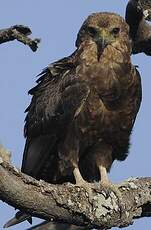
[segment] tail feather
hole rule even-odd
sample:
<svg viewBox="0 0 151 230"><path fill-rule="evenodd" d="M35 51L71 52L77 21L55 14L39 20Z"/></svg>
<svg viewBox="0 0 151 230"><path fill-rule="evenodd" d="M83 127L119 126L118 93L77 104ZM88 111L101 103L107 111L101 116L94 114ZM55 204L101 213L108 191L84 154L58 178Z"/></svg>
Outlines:
<svg viewBox="0 0 151 230"><path fill-rule="evenodd" d="M54 146L56 140L49 136L43 135L45 136L40 136L36 138L34 138L30 140L27 139L26 142L23 157L22 166L21 170L22 172L31 176L37 179L44 179L40 177L43 169L45 165L47 162L48 158L51 154L51 152Z"/></svg>
<svg viewBox="0 0 151 230"><path fill-rule="evenodd" d="M31 215L24 213L20 211L18 211L15 216L15 217L9 220L3 227L3 228L7 228L13 226L22 222L26 220L31 224L32 224L32 219Z"/></svg>

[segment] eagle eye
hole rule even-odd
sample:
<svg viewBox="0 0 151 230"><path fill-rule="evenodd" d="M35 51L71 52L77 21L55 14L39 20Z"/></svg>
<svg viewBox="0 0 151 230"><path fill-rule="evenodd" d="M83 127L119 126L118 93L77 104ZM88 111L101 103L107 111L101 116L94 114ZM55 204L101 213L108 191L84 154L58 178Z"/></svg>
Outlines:
<svg viewBox="0 0 151 230"><path fill-rule="evenodd" d="M98 32L96 28L94 27L90 27L92 26L88 27L87 28L88 32L91 36L95 36Z"/></svg>
<svg viewBox="0 0 151 230"><path fill-rule="evenodd" d="M115 35L119 34L120 30L120 28L118 27L116 27L112 29L111 33Z"/></svg>

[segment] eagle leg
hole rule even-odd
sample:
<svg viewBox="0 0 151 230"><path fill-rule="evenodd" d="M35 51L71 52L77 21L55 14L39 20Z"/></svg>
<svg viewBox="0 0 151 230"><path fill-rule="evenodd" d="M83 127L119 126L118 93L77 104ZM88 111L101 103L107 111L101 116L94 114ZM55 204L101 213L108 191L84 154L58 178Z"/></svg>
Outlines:
<svg viewBox="0 0 151 230"><path fill-rule="evenodd" d="M83 178L78 167L75 167L73 171L74 176L76 183L76 185L82 185L86 183L87 183Z"/></svg>
<svg viewBox="0 0 151 230"><path fill-rule="evenodd" d="M112 194L110 193L114 193L118 200L119 205L121 214L122 215L124 208L122 200L122 197L117 185L115 185L109 180L107 171L108 172L109 172L112 164L113 163L112 154L112 150L111 146L107 144L103 141L99 142L94 146L93 152L95 155L95 159L96 165L98 168L100 176L100 187L102 187L106 194L106 199Z"/></svg>
<svg viewBox="0 0 151 230"><path fill-rule="evenodd" d="M88 193L89 195L89 199L92 199L92 191L93 185L92 187L90 182L89 184L82 176L79 168L79 162L78 157L75 157L76 154L74 154L74 157L72 156L71 164L73 168L73 173L75 181L75 186L84 188Z"/></svg>
<svg viewBox="0 0 151 230"><path fill-rule="evenodd" d="M77 137L76 131L75 131L74 127L71 126L70 129L70 131L67 136L63 144L60 144L58 148L59 156L63 159L62 164L63 165L65 165L64 162L68 162L69 167L73 170L72 171L75 181L76 185L80 187L88 187L88 183L90 185L87 181L84 180L81 174L79 167L79 151L80 147L79 144L79 140Z"/></svg>
<svg viewBox="0 0 151 230"><path fill-rule="evenodd" d="M112 188L112 184L109 179L107 174L107 170L106 167L101 164L97 167L99 168L100 176L101 180L100 178L100 184L103 188L104 189L106 194L106 198L108 198L110 195L112 191L111 186Z"/></svg>
<svg viewBox="0 0 151 230"><path fill-rule="evenodd" d="M118 186L112 183L109 179L107 173L107 168L101 164L98 166L99 170L101 179L100 182L101 186L102 186L106 193L106 199L112 194L110 193L114 193L118 200L118 202L120 209L120 219L122 216L123 211L124 213L124 207L121 193L118 188Z"/></svg>
<svg viewBox="0 0 151 230"><path fill-rule="evenodd" d="M75 178L76 184L75 186L81 187L85 189L89 198L89 200L93 200L92 189L93 189L93 185L90 183L89 183L85 180L83 178L81 174L78 166L74 168L73 173L73 174Z"/></svg>
<svg viewBox="0 0 151 230"><path fill-rule="evenodd" d="M98 167L99 169L100 175L101 181L100 179L101 184L105 185L109 185L110 183L107 173L107 170L105 166L101 165L99 165Z"/></svg>
<svg viewBox="0 0 151 230"><path fill-rule="evenodd" d="M93 153L95 154L95 159L96 165L99 170L100 176L100 183L105 186L111 185L110 184L110 183L107 172L109 171L113 162L112 155L112 150L111 146L107 144L102 140L96 144L93 149Z"/></svg>
<svg viewBox="0 0 151 230"><path fill-rule="evenodd" d="M83 179L83 178L79 169L78 165L79 164L74 162L76 161L73 162L72 160L73 169L73 173L75 180L76 186L85 187L90 187L90 183L89 183Z"/></svg>

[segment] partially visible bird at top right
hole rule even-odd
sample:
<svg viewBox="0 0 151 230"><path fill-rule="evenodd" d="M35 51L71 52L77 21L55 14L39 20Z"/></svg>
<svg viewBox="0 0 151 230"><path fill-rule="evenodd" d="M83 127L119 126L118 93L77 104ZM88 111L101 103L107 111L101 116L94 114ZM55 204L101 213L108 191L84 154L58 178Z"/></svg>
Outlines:
<svg viewBox="0 0 151 230"><path fill-rule="evenodd" d="M140 0L141 7L142 7L147 20L151 21L151 0Z"/></svg>
<svg viewBox="0 0 151 230"><path fill-rule="evenodd" d="M129 30L131 41L132 39L132 54L143 53L144 53L147 55L151 56L151 26L147 21L147 20L151 20L151 0L129 0L126 9L125 19L129 26L130 32Z"/></svg>

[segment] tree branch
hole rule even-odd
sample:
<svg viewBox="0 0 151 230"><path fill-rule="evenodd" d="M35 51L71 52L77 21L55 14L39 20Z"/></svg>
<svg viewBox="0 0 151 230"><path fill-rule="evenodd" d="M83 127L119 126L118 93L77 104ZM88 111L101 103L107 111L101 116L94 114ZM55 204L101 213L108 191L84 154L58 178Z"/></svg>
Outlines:
<svg viewBox="0 0 151 230"><path fill-rule="evenodd" d="M32 39L27 36L31 34L32 34L32 33L29 27L28 27L21 25L17 25L13 26L9 28L0 30L0 44L1 44L6 42L15 40L15 39L24 44L29 46L34 53L36 51L38 47L38 43L40 42L40 39Z"/></svg>
<svg viewBox="0 0 151 230"><path fill-rule="evenodd" d="M52 222L67 223L82 226L86 226L90 228L95 228L108 229L112 227L124 227L130 225L134 219L146 216L151 216L151 178L136 178L130 179L117 186L116 187L120 193L122 199L119 200L113 190L108 196L106 189L97 184L93 184L93 188L91 190L87 191L83 188L71 184L55 185L49 184L43 181L38 181L22 173L8 163L3 161L1 157L0 164L0 199L12 206L32 215ZM123 208L121 211L121 205Z"/></svg>

